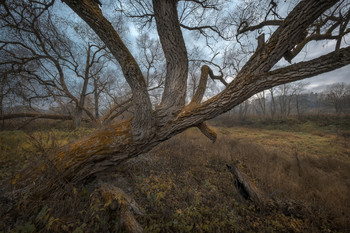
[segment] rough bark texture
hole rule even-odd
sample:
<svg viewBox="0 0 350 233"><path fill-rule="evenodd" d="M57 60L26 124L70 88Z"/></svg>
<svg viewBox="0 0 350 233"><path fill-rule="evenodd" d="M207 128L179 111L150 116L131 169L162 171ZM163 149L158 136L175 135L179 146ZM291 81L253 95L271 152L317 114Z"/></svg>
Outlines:
<svg viewBox="0 0 350 233"><path fill-rule="evenodd" d="M163 100L163 106L151 113L151 108L143 77L135 61L110 24L103 16L97 5L89 1L63 0L88 23L106 44L121 65L125 76L132 89L135 108L135 116L133 121L129 120L119 124L113 124L81 140L68 145L52 155L50 159L64 179L72 183L76 183L99 173L115 167L126 160L148 151L161 142L168 139L190 127L199 126L204 129L203 122L226 112L255 94L269 88L282 84L314 76L318 74L331 71L344 66L350 64L350 47L339 49L339 56L335 57L333 52L311 61L303 62L273 71L269 71L283 56L285 52L290 50L298 42L298 38L311 23L336 2L327 0L314 0L302 1L289 15L262 49L256 52L233 81L227 86L225 90L213 98L201 103L201 98L204 94L199 93L195 104L181 108L184 103L184 95L186 91L187 65L187 55L177 18L176 9L176 1L164 0L153 0L157 26L167 61L167 68L166 85ZM169 107L174 107L179 113L174 110ZM42 188L47 192L48 188Z"/></svg>
<svg viewBox="0 0 350 233"><path fill-rule="evenodd" d="M133 136L140 136L149 131L147 129L151 127L152 121L151 114L152 108L149 96L147 92L147 86L141 71L138 65L128 49L122 41L118 34L114 29L110 22L104 17L97 3L93 1L87 0L78 1L76 0L64 0L64 2L84 20L95 32L105 44L119 63L121 67L126 80L131 88L133 96L133 102L135 111L133 123Z"/></svg>
<svg viewBox="0 0 350 233"><path fill-rule="evenodd" d="M199 84L195 93L190 103L187 107L187 109L189 109L201 103L202 100L204 96L207 84L209 74L213 80L217 76L214 76L212 71L207 65L203 65L201 69L201 74ZM213 142L215 142L217 137L217 135L214 130L210 129L208 125L204 122L203 122L195 126L203 133L203 134Z"/></svg>
<svg viewBox="0 0 350 233"><path fill-rule="evenodd" d="M191 99L190 105L197 104L199 104L202 100L205 93L210 68L208 66L204 65L201 69L201 73L200 80L198 85L197 90L193 96L192 101Z"/></svg>
<svg viewBox="0 0 350 233"><path fill-rule="evenodd" d="M136 220L133 213L140 215L143 215L143 211L141 209L137 204L133 198L128 195L121 189L110 184L102 184L99 190L105 202L105 207L109 207L113 211L117 210L119 211L122 224L126 231L132 233L142 233L143 231L142 227Z"/></svg>
<svg viewBox="0 0 350 233"><path fill-rule="evenodd" d="M308 1L301 1L293 10L273 34L262 50L259 50L252 56L239 73L238 77L247 75L248 74L257 74L269 71L283 56L286 52L291 50L295 45L299 43L301 38L303 39L304 33L308 26L313 22L326 10L335 4L337 0L320 1L314 0Z"/></svg>
<svg viewBox="0 0 350 233"><path fill-rule="evenodd" d="M247 200L251 200L254 204L258 206L262 204L263 203L263 199L258 191L252 186L250 182L245 175L240 172L235 165L227 165L228 170L234 175L235 179L235 185L242 197L243 197Z"/></svg>
<svg viewBox="0 0 350 233"><path fill-rule="evenodd" d="M178 19L177 10L177 1L171 0L153 0L155 18L157 25L157 29L166 60L166 65L167 71L166 76L165 87L161 103L163 108L176 107L185 105L187 83L188 67L188 59L185 44Z"/></svg>

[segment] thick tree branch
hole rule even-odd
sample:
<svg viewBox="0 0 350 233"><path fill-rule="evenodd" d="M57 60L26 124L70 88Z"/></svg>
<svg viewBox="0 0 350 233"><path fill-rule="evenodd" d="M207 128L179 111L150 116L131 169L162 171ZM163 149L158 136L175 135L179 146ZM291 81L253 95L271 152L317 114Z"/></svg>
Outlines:
<svg viewBox="0 0 350 233"><path fill-rule="evenodd" d="M95 32L105 44L119 63L122 69L124 75L132 91L135 111L133 123L133 135L141 135L148 132L147 129L151 128L152 120L152 107L144 78L140 69L134 58L108 20L103 16L102 12L97 3L89 0L84 0L80 1L76 0L63 0L66 4L82 18Z"/></svg>
<svg viewBox="0 0 350 233"><path fill-rule="evenodd" d="M200 80L196 91L189 105L198 104L200 104L202 100L206 89L209 72L210 68L206 65L203 65L201 69L201 71Z"/></svg>
<svg viewBox="0 0 350 233"><path fill-rule="evenodd" d="M234 164L230 165L226 165L228 169L235 177L235 184L241 195L246 199L248 199L252 201L256 206L260 206L264 201L264 199L261 194L257 191L255 187L253 187L251 183L247 177L241 172L239 170Z"/></svg>
<svg viewBox="0 0 350 233"><path fill-rule="evenodd" d="M204 134L204 135L214 143L216 141L217 137L217 136L216 132L209 127L205 122L203 122L195 126Z"/></svg>
<svg viewBox="0 0 350 233"><path fill-rule="evenodd" d="M291 60L300 53L307 43L314 41L326 40L337 39L337 36L334 36L330 34L313 34L309 36L308 36L303 40L299 43L298 43L294 49L289 52L285 53L284 56L285 60L287 60L290 64L291 62Z"/></svg>
<svg viewBox="0 0 350 233"><path fill-rule="evenodd" d="M140 215L143 215L143 211L138 205L135 200L119 188L105 182L99 189L100 192L105 202L105 207L108 206L112 211L117 210L120 212L120 217L122 221L121 221L127 231L131 233L142 233L143 231L142 227L136 220L133 213Z"/></svg>
<svg viewBox="0 0 350 233"><path fill-rule="evenodd" d="M350 64L350 46L339 50L320 57L309 61L297 63L289 66L271 71L264 74L259 75L254 79L258 80L258 83L262 85L267 85L269 88L283 84L311 77L337 69ZM339 56L336 55L339 51Z"/></svg>
<svg viewBox="0 0 350 233"><path fill-rule="evenodd" d="M161 104L163 108L174 108L173 112L179 107L183 107L185 104L188 69L188 59L187 52L178 19L177 8L177 1L169 0L153 0L153 4L157 29L165 56L167 65L166 66L167 71L166 75L164 91Z"/></svg>
<svg viewBox="0 0 350 233"><path fill-rule="evenodd" d="M273 34L267 43L265 44L264 49L257 50L241 70L237 76L236 79L243 77L250 73L257 74L267 72L283 57L286 52L294 48L295 45L305 38L305 31L322 13L334 5L338 0L303 0L298 4L286 18L281 25Z"/></svg>
<svg viewBox="0 0 350 233"><path fill-rule="evenodd" d="M229 84L225 90L214 97L204 102L199 106L192 109L191 112L183 111L179 118L187 117L194 118L187 120L196 122L198 117L198 122L202 122L204 120L208 120L229 110L255 94L275 86L316 76L316 75L332 71L350 64L350 47L343 48L339 50L339 56L335 56L337 52L332 52L315 59L309 61L297 63L283 68L257 75L252 74L248 74L240 79L235 79Z"/></svg>
<svg viewBox="0 0 350 233"><path fill-rule="evenodd" d="M207 65L203 65L201 69L201 74L199 83L196 91L189 105L196 104L200 104L202 100L206 89L208 77L209 75L214 81L215 79L219 80L226 86L228 85L226 81L223 79L223 75L222 72L220 76L218 76L214 75L212 70Z"/></svg>
<svg viewBox="0 0 350 233"><path fill-rule="evenodd" d="M202 100L206 89L208 77L210 73L214 76L212 71L211 70L207 65L203 65L201 69L201 72L200 81L196 91L189 105L188 104L189 109L190 107L200 103ZM196 127L207 137L213 142L215 142L217 137L217 135L213 130L209 128L205 122L196 125Z"/></svg>

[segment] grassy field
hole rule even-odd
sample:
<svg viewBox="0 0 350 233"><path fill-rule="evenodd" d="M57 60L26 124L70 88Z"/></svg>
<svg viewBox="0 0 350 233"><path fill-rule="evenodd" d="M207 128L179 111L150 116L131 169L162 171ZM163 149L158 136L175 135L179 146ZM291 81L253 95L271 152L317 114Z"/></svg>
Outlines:
<svg viewBox="0 0 350 233"><path fill-rule="evenodd" d="M116 172L109 175L108 179L135 199L138 204L144 211L144 215L136 215L136 219L143 227L145 232L350 232L350 145L348 120L323 119L315 121L303 120L257 123L232 127L216 122L211 123L218 134L218 140L213 144L196 129L192 128L159 145L150 152L127 162ZM28 216L22 217L17 226L12 228L12 232L36 232L42 229L49 231L86 232L122 232L119 213L111 211L87 184L73 189L74 195L80 198L72 204L66 200L58 200L44 203ZM25 132L21 131L0 131L0 178L5 179L11 177L10 181L15 183L17 172L36 157L45 156L45 153L89 133L93 129L82 129L73 131L57 130ZM243 199L235 188L233 175L226 169L226 165L234 164L246 175L261 194L268 199L279 201L288 201L295 204L289 214L275 208L258 207ZM56 211L57 205L70 211Z"/></svg>

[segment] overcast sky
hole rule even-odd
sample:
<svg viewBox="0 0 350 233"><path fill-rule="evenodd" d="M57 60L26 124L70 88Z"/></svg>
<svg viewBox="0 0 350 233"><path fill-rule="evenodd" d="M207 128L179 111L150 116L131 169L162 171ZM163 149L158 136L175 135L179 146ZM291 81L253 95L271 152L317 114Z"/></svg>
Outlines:
<svg viewBox="0 0 350 233"><path fill-rule="evenodd" d="M321 91L328 85L339 82L350 84L350 65L336 70L331 72L322 74L315 77L303 80L303 82L309 83L309 86L307 88L308 91L319 92ZM310 43L305 47L307 48L291 61L294 63L304 60L309 60L315 58L333 51L335 47L335 41L324 41L316 43ZM125 36L128 41L129 48L135 57L137 56L136 43L136 38L139 32L136 28L137 27L128 21L129 29ZM205 44L203 40L194 40L190 33L185 29L184 34L185 42L187 47L193 47L193 45L199 46L204 48ZM67 12L70 16L69 17L75 18L80 21L74 13L64 4L59 1L55 2L58 6L58 11L67 16ZM349 33L343 40L342 47L349 46L350 42L350 38ZM281 66L288 65L288 63L282 58L280 62L276 65ZM110 14L106 9L104 3L102 6L104 13L108 12ZM153 35L156 36L155 30L153 28ZM151 34L152 37L152 30L150 30ZM203 58L208 60L208 57Z"/></svg>

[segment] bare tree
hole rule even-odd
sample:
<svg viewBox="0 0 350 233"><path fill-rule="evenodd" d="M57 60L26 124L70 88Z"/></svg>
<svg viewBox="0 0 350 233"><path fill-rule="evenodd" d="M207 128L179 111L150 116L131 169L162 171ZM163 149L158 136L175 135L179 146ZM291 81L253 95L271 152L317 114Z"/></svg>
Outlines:
<svg viewBox="0 0 350 233"><path fill-rule="evenodd" d="M271 118L274 119L276 112L276 107L275 92L275 88L271 87L269 90L271 100L270 101L270 110Z"/></svg>
<svg viewBox="0 0 350 233"><path fill-rule="evenodd" d="M237 106L238 108L238 119L241 121L245 121L248 113L249 111L250 102L251 101L247 100L243 102Z"/></svg>
<svg viewBox="0 0 350 233"><path fill-rule="evenodd" d="M280 116L284 118L285 117L289 115L291 110L292 97L293 93L289 92L291 91L291 85L289 84L284 84L277 87L278 94L277 99L278 107L279 105Z"/></svg>
<svg viewBox="0 0 350 233"><path fill-rule="evenodd" d="M264 119L266 115L266 97L265 90L261 92L256 94L254 97L255 97L253 101L253 106L258 114Z"/></svg>
<svg viewBox="0 0 350 233"><path fill-rule="evenodd" d="M154 100L151 102L155 105L159 105L159 95L161 96L159 89L164 88L165 68L165 59L163 55L160 43L158 40L150 38L148 34L141 34L137 39L137 46L139 50L139 55L138 60L140 67L144 74L150 97Z"/></svg>
<svg viewBox="0 0 350 233"><path fill-rule="evenodd" d="M125 78L131 89L134 114L132 118L123 122L111 124L108 128L98 131L87 137L62 148L50 156L50 160L65 180L73 184L115 168L124 161L149 151L162 141L166 140L190 127L197 127L209 138L215 142L216 135L205 123L205 121L228 111L246 100L255 94L272 87L299 80L337 69L350 64L350 47L338 48L327 54L307 61L272 69L289 51L294 55L305 40L316 33L319 24L324 30L325 24L316 23L327 18L331 27L338 22L345 23L344 17L338 17L334 22L333 17L340 14L339 9L349 8L346 1L326 0L302 0L281 21L261 49L255 51L237 74L232 82L228 84L224 90L215 96L203 102L202 100L208 77L219 78L224 76L215 76L208 64L201 69L201 78L202 84L198 88L190 104L186 105L187 80L188 76L188 57L177 9L178 1L170 0L153 0L152 4L147 1L154 14L148 18L155 21L158 34L166 60L166 69L164 89L161 104L153 111L148 91L145 78L136 60L121 39L118 33L104 16L96 1L86 0L62 0L92 28L119 63ZM37 173L30 172L20 181L26 186L25 190L30 189L39 196L50 191L59 190L59 186L38 178ZM191 1L195 4L204 5L207 1ZM309 37L304 37L307 30ZM265 25L259 25L256 29L260 28ZM245 30L252 26L248 25Z"/></svg>
<svg viewBox="0 0 350 233"><path fill-rule="evenodd" d="M292 87L294 95L296 112L299 118L300 117L303 115L303 114L306 108L306 104L305 95L303 95L304 90L305 92L305 87L309 85L309 83L305 83L300 81L298 82L293 83Z"/></svg>
<svg viewBox="0 0 350 233"><path fill-rule="evenodd" d="M332 105L334 107L335 111L338 114L347 112L346 111L348 106L348 100L350 93L350 85L346 85L345 83L334 83L336 84L329 85L324 92L325 98L325 102Z"/></svg>
<svg viewBox="0 0 350 233"><path fill-rule="evenodd" d="M54 22L51 14L47 12L47 7L53 4L53 0L47 3L43 2L40 8L34 7L36 3L30 1L28 2L13 2L5 5L8 12L9 16L0 18L2 26L6 31L8 35L0 40L1 46L2 59L0 62L0 67L7 67L11 66L11 76L17 76L22 78L21 84L17 88L22 87L21 93L30 91L32 95L31 99L37 99L50 98L57 102L64 98L75 104L74 111L70 113L73 116L75 127L79 127L84 112L92 121L96 120L94 114L85 107L85 100L89 93L92 78L101 85L101 80L97 80L101 71L107 63L105 46L94 43L84 43L80 46L76 44L60 32ZM16 115L3 116L3 119L16 116L21 116L18 112ZM38 85L41 86L42 91L38 94ZM97 94L104 89L101 89L93 91ZM46 115L42 113L38 113L42 118ZM28 117L28 113L22 113L23 116ZM40 15L41 20L37 20ZM51 119L51 114L47 116ZM62 119L67 119L64 115Z"/></svg>

